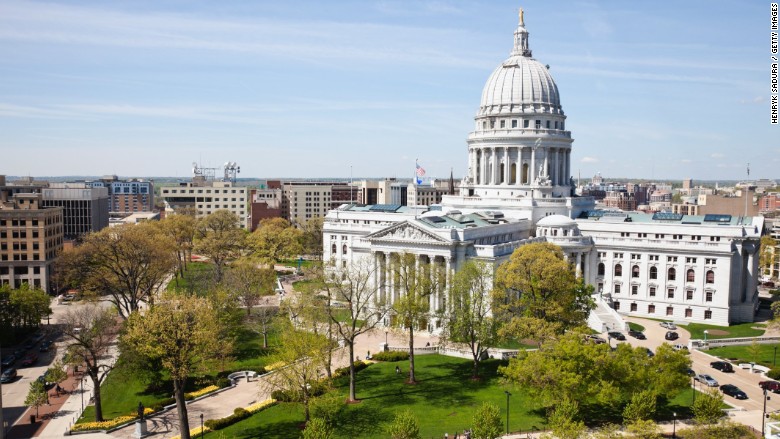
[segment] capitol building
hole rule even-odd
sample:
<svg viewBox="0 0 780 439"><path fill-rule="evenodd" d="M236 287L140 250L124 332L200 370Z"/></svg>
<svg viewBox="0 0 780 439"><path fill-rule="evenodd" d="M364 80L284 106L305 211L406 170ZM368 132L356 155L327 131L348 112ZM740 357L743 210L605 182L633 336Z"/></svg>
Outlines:
<svg viewBox="0 0 780 439"><path fill-rule="evenodd" d="M342 268L363 259L373 266L373 284L379 288L378 300L391 304L405 293L392 274L402 254L414 255L418 262L431 265L445 283L431 298L431 319L427 331L438 332L441 323L433 316L447 308L446 291L454 273L466 260L479 260L498 266L520 246L534 242L551 242L561 247L583 281L594 286L597 307L587 322L593 329L626 328L623 315L722 325L752 321L758 306L758 248L764 218L723 215L692 216L669 213L652 214L596 210L593 198L574 196L571 174L572 134L566 130L566 119L558 89L547 67L533 57L522 11L509 57L497 66L485 83L473 130L467 137L467 172L456 194L444 196L440 204L431 206L371 205L346 204L328 213L323 226L323 258Z"/></svg>

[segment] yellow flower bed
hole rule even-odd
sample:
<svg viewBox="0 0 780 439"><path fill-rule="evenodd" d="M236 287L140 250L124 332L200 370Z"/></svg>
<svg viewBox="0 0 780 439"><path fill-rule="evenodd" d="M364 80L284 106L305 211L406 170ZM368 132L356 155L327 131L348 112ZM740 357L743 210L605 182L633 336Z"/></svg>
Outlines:
<svg viewBox="0 0 780 439"><path fill-rule="evenodd" d="M75 424L71 429L71 431L103 430L107 430L115 427L119 425L133 420L139 417L135 414L127 415L117 417L110 420L99 422L90 422ZM144 414L148 415L154 412L151 408L144 408Z"/></svg>
<svg viewBox="0 0 780 439"><path fill-rule="evenodd" d="M279 361L266 366L265 365L265 370L269 372L276 369L280 368L286 365L287 364L281 361Z"/></svg>
<svg viewBox="0 0 780 439"><path fill-rule="evenodd" d="M190 430L190 438L194 438L201 434L201 427L199 426L195 428ZM202 430L203 433L211 431L209 428L204 426ZM170 439L181 439L181 436L175 436Z"/></svg>
<svg viewBox="0 0 780 439"><path fill-rule="evenodd" d="M205 388L192 392L186 393L185 396L186 399L193 399L211 392L215 391L219 389L219 387L215 385L212 385Z"/></svg>
<svg viewBox="0 0 780 439"><path fill-rule="evenodd" d="M269 399L259 402L247 407L248 408L244 409L251 413L255 413L268 407L275 404L277 401L274 399L269 398Z"/></svg>

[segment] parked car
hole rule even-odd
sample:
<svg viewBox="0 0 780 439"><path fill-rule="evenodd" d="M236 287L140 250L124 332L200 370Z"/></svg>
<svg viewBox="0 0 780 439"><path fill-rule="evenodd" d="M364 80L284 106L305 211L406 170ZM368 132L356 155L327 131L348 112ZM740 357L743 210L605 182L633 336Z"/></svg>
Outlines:
<svg viewBox="0 0 780 439"><path fill-rule="evenodd" d="M707 374L698 374L694 379L699 382L708 386L713 387L718 387L718 382L714 378Z"/></svg>
<svg viewBox="0 0 780 439"><path fill-rule="evenodd" d="M18 374L16 369L12 367L5 369L0 377L0 383L8 383L12 381L16 378Z"/></svg>
<svg viewBox="0 0 780 439"><path fill-rule="evenodd" d="M608 336L614 339L622 341L626 340L624 334L618 331L610 331L609 333L608 331Z"/></svg>
<svg viewBox="0 0 780 439"><path fill-rule="evenodd" d="M677 340L679 337L678 333L673 331L667 331L665 335L665 339L668 340Z"/></svg>
<svg viewBox="0 0 780 439"><path fill-rule="evenodd" d="M596 335L586 335L584 340L592 342L596 344L602 344L606 343L606 340Z"/></svg>
<svg viewBox="0 0 780 439"><path fill-rule="evenodd" d="M776 381L762 381L760 382L759 383L759 387L768 391L771 391L775 393L780 393L780 382Z"/></svg>
<svg viewBox="0 0 780 439"><path fill-rule="evenodd" d="M685 353L689 353L688 347L687 345L679 344L675 344L674 346L673 344L673 349L679 351L684 351Z"/></svg>
<svg viewBox="0 0 780 439"><path fill-rule="evenodd" d="M669 330L676 330L677 328L675 324L671 322L660 322L660 326Z"/></svg>
<svg viewBox="0 0 780 439"><path fill-rule="evenodd" d="M696 374L694 370L690 368L687 368L686 372L689 377L694 377Z"/></svg>
<svg viewBox="0 0 780 439"><path fill-rule="evenodd" d="M643 332L635 330L629 330L628 334L632 337L633 337L640 340L646 340L646 337Z"/></svg>
<svg viewBox="0 0 780 439"><path fill-rule="evenodd" d="M736 386L731 384L725 384L720 386L720 390L725 394L733 397L736 399L748 399L748 398L744 391L743 391Z"/></svg>
<svg viewBox="0 0 780 439"><path fill-rule="evenodd" d="M48 340L42 342L39 348L39 351L42 352L47 352L51 346L52 344L52 342Z"/></svg>
<svg viewBox="0 0 780 439"><path fill-rule="evenodd" d="M56 383L51 382L47 382L45 378L45 373L36 378L38 379L36 380L43 384L45 389L49 390L55 387Z"/></svg>
<svg viewBox="0 0 780 439"><path fill-rule="evenodd" d="M34 353L29 353L26 357L22 359L21 363L21 367L28 367L32 366L36 363L38 359L38 355Z"/></svg>
<svg viewBox="0 0 780 439"><path fill-rule="evenodd" d="M646 348L647 356L650 357L654 357L655 354L654 353L650 348Z"/></svg>
<svg viewBox="0 0 780 439"><path fill-rule="evenodd" d="M2 358L2 361L1 366L4 368L8 367L13 365L17 359L16 355L11 354L13 355L6 356Z"/></svg>
<svg viewBox="0 0 780 439"><path fill-rule="evenodd" d="M710 366L716 369L726 373L730 373L734 372L733 366L729 363L724 361L716 361L710 363Z"/></svg>

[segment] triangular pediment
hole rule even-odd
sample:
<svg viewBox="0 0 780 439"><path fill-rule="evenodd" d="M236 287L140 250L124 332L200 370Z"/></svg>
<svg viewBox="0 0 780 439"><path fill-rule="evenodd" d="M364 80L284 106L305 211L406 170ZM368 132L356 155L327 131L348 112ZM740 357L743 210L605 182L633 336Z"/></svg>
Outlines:
<svg viewBox="0 0 780 439"><path fill-rule="evenodd" d="M416 225L407 222L403 222L389 227L374 233L367 236L366 239L370 241L391 241L396 242L401 241L423 243L449 243L449 241Z"/></svg>

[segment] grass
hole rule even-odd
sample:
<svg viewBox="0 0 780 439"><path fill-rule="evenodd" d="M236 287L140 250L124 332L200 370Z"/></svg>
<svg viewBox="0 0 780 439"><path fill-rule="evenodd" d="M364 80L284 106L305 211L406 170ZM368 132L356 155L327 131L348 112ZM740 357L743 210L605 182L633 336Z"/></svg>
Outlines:
<svg viewBox="0 0 780 439"><path fill-rule="evenodd" d="M628 322L630 330L638 331L643 332L645 329L646 328L642 325L636 323L630 322Z"/></svg>
<svg viewBox="0 0 780 439"><path fill-rule="evenodd" d="M312 279L303 280L292 282L292 286L295 292L301 292L308 288L315 288L320 289L324 286L320 280Z"/></svg>
<svg viewBox="0 0 780 439"><path fill-rule="evenodd" d="M708 353L722 358L733 359L737 359L738 362L747 363L755 361L757 363L768 367L772 367L775 359L775 351L780 345L780 344L759 344L760 353L754 359L750 352L751 345L731 346L727 346L708 349Z"/></svg>
<svg viewBox="0 0 780 439"><path fill-rule="evenodd" d="M446 431L451 437L469 427L474 413L483 402L490 402L500 407L502 420L506 419L506 389L512 393L510 400L510 430L514 432L547 429L544 409L523 390L502 385L496 370L502 361L490 360L483 363L480 371L481 381L470 380L471 361L437 355L416 356L416 373L420 384L408 385L394 371L397 365L407 372L408 361L380 363L374 364L357 374L357 393L362 402L344 406L335 423L334 438L387 438L386 430L396 412L409 408L416 416L422 438L441 438ZM295 404L279 404L218 432L207 433L206 437L216 439L220 437L243 438L261 437L266 438L295 439L300 437L303 420L302 406ZM659 420L671 420L675 411L680 418L689 416L693 390L688 388L666 404L659 405ZM347 398L347 381L345 377L336 381L335 391ZM592 411L598 420L604 420L604 408L592 406Z"/></svg>
<svg viewBox="0 0 780 439"><path fill-rule="evenodd" d="M191 292L199 288L204 284L209 285L213 283L214 275L214 266L207 262L190 262L186 264L183 278L176 277L170 281L166 288L167 291L181 290Z"/></svg>
<svg viewBox="0 0 780 439"><path fill-rule="evenodd" d="M764 334L765 329L753 329L754 326L761 326L764 324L751 322L727 326L721 326L691 323L682 327L691 333L691 339L704 339L704 330L713 331L711 330L727 332L724 334L719 334L710 332L707 337L709 339L731 338L740 337L756 337Z"/></svg>
<svg viewBox="0 0 780 439"><path fill-rule="evenodd" d="M277 264L296 268L298 267L298 259L289 259L287 260L282 260ZM306 268L319 265L321 264L321 261L308 260L304 259L301 263L301 268Z"/></svg>
<svg viewBox="0 0 780 439"><path fill-rule="evenodd" d="M537 349L539 346L536 344L528 344L524 343L520 340L512 338L511 339L501 340L496 347L502 349Z"/></svg>

